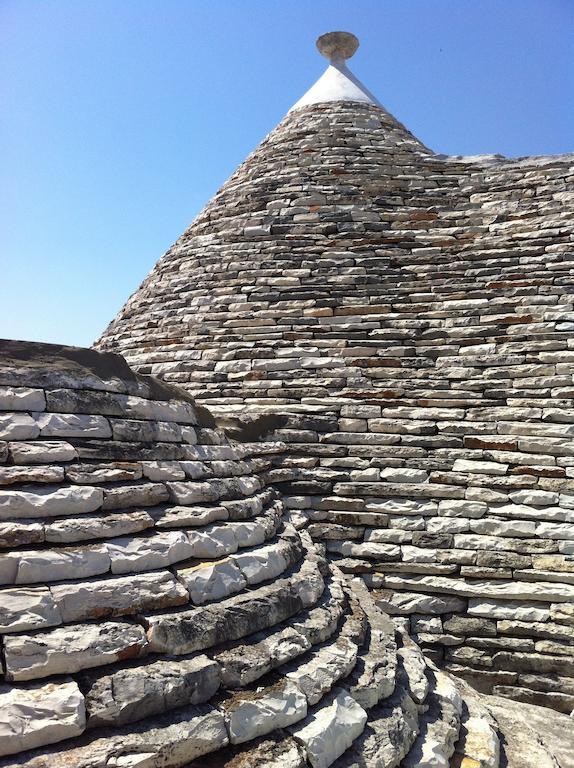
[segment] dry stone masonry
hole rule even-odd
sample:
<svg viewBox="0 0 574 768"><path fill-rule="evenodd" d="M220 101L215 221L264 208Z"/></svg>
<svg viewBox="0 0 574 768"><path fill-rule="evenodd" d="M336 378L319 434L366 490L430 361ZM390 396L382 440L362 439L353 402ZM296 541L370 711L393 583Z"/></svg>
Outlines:
<svg viewBox="0 0 574 768"><path fill-rule="evenodd" d="M290 509L343 572L361 575L384 610L401 618L434 661L485 690L569 712L574 708L574 259L572 244L574 211L573 156L508 159L499 156L449 157L429 151L378 103L349 72L343 60L353 46L322 45L333 61L322 78L241 166L162 259L98 341L99 349L120 351L135 369L179 385L220 414L273 413L287 417L276 436L289 447L271 475Z"/></svg>
<svg viewBox="0 0 574 768"><path fill-rule="evenodd" d="M574 635L574 298L568 156L510 161L498 157L449 158L431 153L383 108L344 64L359 44L349 33L328 33L317 42L331 65L166 254L92 350L24 342L0 341L0 768L539 768L573 768Z"/></svg>
<svg viewBox="0 0 574 768"><path fill-rule="evenodd" d="M394 622L377 607L361 580L353 581L327 559L305 529L291 523L277 491L272 488L273 458L285 450L280 442L232 442L215 426L213 416L183 391L132 371L120 356L91 350L5 341L0 348L0 642L3 678L0 684L0 768L240 768L295 768L423 766L529 766L541 768L571 767L574 749L568 738L569 717L557 714L552 728L543 727L543 710L534 706L527 725L522 712L495 697L485 697L436 668L409 637L404 621ZM518 727L522 742L511 742Z"/></svg>

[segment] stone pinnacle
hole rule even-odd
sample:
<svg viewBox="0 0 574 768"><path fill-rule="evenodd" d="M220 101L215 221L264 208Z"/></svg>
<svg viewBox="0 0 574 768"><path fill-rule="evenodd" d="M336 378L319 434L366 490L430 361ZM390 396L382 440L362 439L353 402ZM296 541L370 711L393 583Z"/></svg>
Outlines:
<svg viewBox="0 0 574 768"><path fill-rule="evenodd" d="M332 62L335 61L343 61L352 57L359 47L359 41L357 37L351 33L340 31L335 31L321 35L316 42L317 47L321 54Z"/></svg>

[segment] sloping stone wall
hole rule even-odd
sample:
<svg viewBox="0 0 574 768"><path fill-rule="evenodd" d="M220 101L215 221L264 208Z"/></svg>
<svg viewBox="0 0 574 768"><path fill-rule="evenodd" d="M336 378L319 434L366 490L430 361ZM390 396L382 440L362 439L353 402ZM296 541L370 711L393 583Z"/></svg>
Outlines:
<svg viewBox="0 0 574 768"><path fill-rule="evenodd" d="M229 441L214 425L210 414L174 388L132 372L120 357L89 350L4 341L0 345L0 631L3 680L0 684L0 768L184 768L239 768L248 764L254 768L364 768L371 766L471 765L570 768L574 754L568 718L559 714L549 728L540 708L518 709L496 698L479 695L429 664L403 627L378 610L362 583L352 582L324 559L307 534L288 522L276 492L269 488L271 458L284 448L279 443L240 444Z"/></svg>
<svg viewBox="0 0 574 768"><path fill-rule="evenodd" d="M411 629L440 662L487 689L569 710L574 704L573 630L574 444L574 288L572 156L511 160L496 157L454 158L432 154L385 111L364 104L320 104L292 112L239 169L159 263L98 342L99 348L120 350L137 369L181 385L222 415L249 410L289 414L288 426L277 434L292 450L272 477L311 523L310 530L345 570L362 573L386 609L409 618Z"/></svg>

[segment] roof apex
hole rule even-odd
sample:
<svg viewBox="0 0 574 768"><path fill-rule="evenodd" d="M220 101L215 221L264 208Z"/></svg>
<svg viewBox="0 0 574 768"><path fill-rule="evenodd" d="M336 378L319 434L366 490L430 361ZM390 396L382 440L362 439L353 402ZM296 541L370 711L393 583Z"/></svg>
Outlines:
<svg viewBox="0 0 574 768"><path fill-rule="evenodd" d="M316 42L317 47L322 55L329 59L330 63L327 69L315 83L293 106L289 112L312 104L339 101L349 101L369 104L382 107L376 98L354 75L347 66L345 61L354 55L359 46L359 40L350 32L329 32L319 37Z"/></svg>

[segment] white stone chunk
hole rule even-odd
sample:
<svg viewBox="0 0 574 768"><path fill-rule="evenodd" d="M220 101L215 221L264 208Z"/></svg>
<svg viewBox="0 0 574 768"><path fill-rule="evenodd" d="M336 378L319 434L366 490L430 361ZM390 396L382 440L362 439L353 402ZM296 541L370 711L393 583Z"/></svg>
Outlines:
<svg viewBox="0 0 574 768"><path fill-rule="evenodd" d="M135 658L145 652L147 644L143 627L122 622L101 622L97 624L81 624L57 628L48 632L42 632L31 635L10 635L5 638L6 677L10 680L28 680L58 674L70 674L82 669L101 666L122 659Z"/></svg>
<svg viewBox="0 0 574 768"><path fill-rule="evenodd" d="M191 531L187 533L188 538L192 546L192 556L199 559L204 559L219 558L237 551L238 545L233 529L229 526L221 526L213 525L197 531Z"/></svg>
<svg viewBox="0 0 574 768"><path fill-rule="evenodd" d="M207 465L199 461L186 460L178 462L187 477L193 480L197 480L210 475L210 471Z"/></svg>
<svg viewBox="0 0 574 768"><path fill-rule="evenodd" d="M229 527L233 530L239 548L256 546L264 543L266 539L266 528L263 522L257 521L251 522L237 522L231 523Z"/></svg>
<svg viewBox="0 0 574 768"><path fill-rule="evenodd" d="M391 589L417 588L423 591L456 595L470 597L482 597L506 600L527 600L551 602L568 602L574 600L574 585L546 582L523 582L504 580L476 580L465 582L461 580L438 576L405 576L387 575L385 579L385 586Z"/></svg>
<svg viewBox="0 0 574 768"><path fill-rule="evenodd" d="M539 523L536 527L536 536L553 540L574 540L574 524L567 524Z"/></svg>
<svg viewBox="0 0 574 768"><path fill-rule="evenodd" d="M108 438L112 437L112 430L108 421L104 416L96 415L72 414L46 413L45 414L39 413L35 416L40 430L40 434L44 437L63 437Z"/></svg>
<svg viewBox="0 0 574 768"><path fill-rule="evenodd" d="M60 611L64 622L101 618L103 616L113 616L133 614L143 610L156 610L188 603L188 593L169 571L159 571L150 573L136 574L124 577L118 576L96 580L56 584L50 587L52 595Z"/></svg>
<svg viewBox="0 0 574 768"><path fill-rule="evenodd" d="M295 739L304 746L309 761L314 768L327 768L350 747L354 740L363 732L367 719L367 714L344 689L335 689L335 693L324 706L318 708L299 726L292 727L291 731Z"/></svg>
<svg viewBox="0 0 574 768"><path fill-rule="evenodd" d="M374 498L368 498L365 510L371 512L382 512L391 514L414 515L431 516L437 514L438 504L432 501L413 500L405 498L392 498L383 500Z"/></svg>
<svg viewBox="0 0 574 768"><path fill-rule="evenodd" d="M36 486L28 486L21 490L12 490L4 489L0 490L0 519L49 517L73 514L81 514L94 511L103 505L103 491L99 488L87 486L62 486L57 488L51 487L40 488Z"/></svg>
<svg viewBox="0 0 574 768"><path fill-rule="evenodd" d="M486 717L473 716L468 718L463 724L465 733L463 746L465 754L470 761L471 766L476 764L477 768L499 768L500 750L500 742L495 730L489 723ZM464 766L464 759L461 765Z"/></svg>
<svg viewBox="0 0 574 768"><path fill-rule="evenodd" d="M381 470L381 478L392 483L423 483L428 481L429 477L427 472L419 469L403 468L393 468L389 467Z"/></svg>
<svg viewBox="0 0 574 768"><path fill-rule="evenodd" d="M331 690L337 681L348 676L355 666L357 658L357 646L348 638L341 636L338 640L311 654L311 659L291 669L285 676L294 682L305 695L309 705L313 705L320 701L324 694Z"/></svg>
<svg viewBox="0 0 574 768"><path fill-rule="evenodd" d="M488 509L488 505L484 502L463 500L441 500L438 505L438 512L439 516L452 517L479 518L485 515Z"/></svg>
<svg viewBox="0 0 574 768"><path fill-rule="evenodd" d="M508 521L491 518L484 518L479 520L471 520L469 527L471 532L480 534L507 537L534 537L536 528L534 521L528 521L512 520Z"/></svg>
<svg viewBox="0 0 574 768"><path fill-rule="evenodd" d="M550 613L550 608L538 603L524 601L500 601L483 598L471 598L468 602L468 613L473 616L478 616L488 618L543 622L549 619Z"/></svg>
<svg viewBox="0 0 574 768"><path fill-rule="evenodd" d="M11 632L16 632L44 628L61 624L62 620L61 614L49 589L45 587L36 587L34 588L22 588L4 589L0 591L0 634Z"/></svg>
<svg viewBox="0 0 574 768"><path fill-rule="evenodd" d="M43 390L24 387L0 386L0 410L11 411L41 411L45 409L46 405L45 395Z"/></svg>
<svg viewBox="0 0 574 768"><path fill-rule="evenodd" d="M110 560L109 556L103 547L93 547L73 548L58 550L45 550L25 551L14 553L18 560L18 569L16 583L23 584L57 581L67 579L74 579L87 578L107 572L110 567Z"/></svg>
<svg viewBox="0 0 574 768"><path fill-rule="evenodd" d="M422 548L406 545L401 546L402 557L402 561L408 563L434 563L437 559L437 550L432 548Z"/></svg>
<svg viewBox="0 0 574 768"><path fill-rule="evenodd" d="M106 542L105 546L111 560L111 571L115 574L121 574L145 571L167 567L172 564L193 556L193 548L187 536L182 531L167 531L143 536L131 536L112 539Z"/></svg>
<svg viewBox="0 0 574 768"><path fill-rule="evenodd" d="M226 559L215 562L202 563L194 567L177 569L177 576L187 589L194 604L198 605L229 596L242 590L246 585L246 579L232 559Z"/></svg>
<svg viewBox="0 0 574 768"><path fill-rule="evenodd" d="M2 413L0 416L0 440L22 440L33 439L39 436L40 429L35 419L25 413Z"/></svg>
<svg viewBox="0 0 574 768"><path fill-rule="evenodd" d="M545 491L536 489L523 489L521 490L509 493L509 497L514 503L529 505L537 507L551 506L557 504L559 500L559 494L554 492Z"/></svg>
<svg viewBox="0 0 574 768"><path fill-rule="evenodd" d="M15 465L28 464L44 464L74 461L78 455L76 450L71 444L64 441L40 441L36 442L13 442L9 443L10 454Z"/></svg>
<svg viewBox="0 0 574 768"><path fill-rule="evenodd" d="M489 461L480 461L460 459L456 459L453 465L453 472L488 474L497 476L506 474L508 469L508 465Z"/></svg>
<svg viewBox="0 0 574 768"><path fill-rule="evenodd" d="M288 682L283 682L278 685L254 694L241 701L241 694L238 694L238 700L233 702L226 714L229 728L230 740L232 744L238 744L249 741L277 729L286 727L303 719L307 713L307 701L304 695L295 684Z"/></svg>
<svg viewBox="0 0 574 768"><path fill-rule="evenodd" d="M131 418L158 421L168 421L184 424L197 424L197 419L196 410L192 404L180 401L163 401L151 400L131 395L125 396L121 395L119 398L124 408L126 416Z"/></svg>
<svg viewBox="0 0 574 768"><path fill-rule="evenodd" d="M206 482L168 482L167 487L170 493L172 500L177 504L185 505L219 500L220 495L213 484Z"/></svg>
<svg viewBox="0 0 574 768"><path fill-rule="evenodd" d="M287 567L287 562L279 547L275 545L270 545L251 552L241 553L232 557L233 561L238 567L249 585L253 585L265 580L275 578L285 571Z"/></svg>
<svg viewBox="0 0 574 768"><path fill-rule="evenodd" d="M186 475L178 461L143 461L141 464L143 472L143 476L152 481L180 480L185 479Z"/></svg>
<svg viewBox="0 0 574 768"><path fill-rule="evenodd" d="M85 728L85 709L84 698L75 682L70 680L59 683L33 684L18 688L0 684L0 756L8 755L50 744L80 735Z"/></svg>
<svg viewBox="0 0 574 768"><path fill-rule="evenodd" d="M490 512L501 516L527 520L544 521L566 521L574 523L574 511L560 507L533 507L521 504L505 504L491 507Z"/></svg>
<svg viewBox="0 0 574 768"><path fill-rule="evenodd" d="M206 525L212 522L228 519L228 512L224 507L220 506L205 507L197 506L188 507L182 506L172 506L163 508L159 511L154 508L153 512L156 528L177 528L198 527Z"/></svg>

